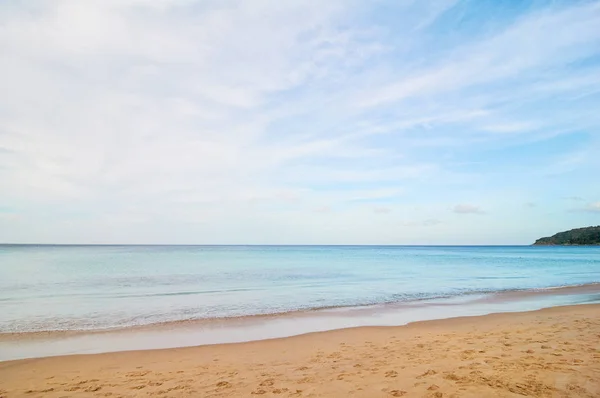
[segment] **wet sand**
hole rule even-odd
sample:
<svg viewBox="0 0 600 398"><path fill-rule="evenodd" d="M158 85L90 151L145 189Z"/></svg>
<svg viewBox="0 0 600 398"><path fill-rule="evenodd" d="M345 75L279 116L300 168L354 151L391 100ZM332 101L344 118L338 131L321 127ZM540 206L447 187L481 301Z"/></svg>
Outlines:
<svg viewBox="0 0 600 398"><path fill-rule="evenodd" d="M498 314L420 322L398 327L369 327L346 329L264 341L171 349L68 356L0 362L0 397L133 397L144 396L167 397L191 396L206 397L249 397L253 396L300 397L391 397L406 396L429 397L600 397L600 305L589 304L554 308L529 312Z"/></svg>
<svg viewBox="0 0 600 398"><path fill-rule="evenodd" d="M419 321L483 315L494 313L530 311L557 306L594 303L600 303L600 283L536 290L498 292L494 294L470 294L446 298L421 300L357 307L338 307L325 309L218 319L200 319L114 329L85 331L81 330L8 333L0 333L0 361L56 356L173 348L264 340L339 329L370 326L397 326Z"/></svg>

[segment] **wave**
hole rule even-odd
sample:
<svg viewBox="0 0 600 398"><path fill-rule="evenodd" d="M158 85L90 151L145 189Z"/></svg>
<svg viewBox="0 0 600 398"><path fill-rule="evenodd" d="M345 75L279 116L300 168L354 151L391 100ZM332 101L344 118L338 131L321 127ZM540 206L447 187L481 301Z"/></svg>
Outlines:
<svg viewBox="0 0 600 398"><path fill-rule="evenodd" d="M479 301L492 300L514 300L525 299L532 296L551 296L561 294L585 294L600 293L600 281L591 283L518 289L476 289L448 294L431 293L398 294L382 300L369 300L338 305L323 305L299 306L292 308L281 308L273 310L256 310L252 312L224 314L202 315L189 309L178 309L164 313L146 314L122 318L116 321L116 317L56 318L51 318L35 323L25 321L8 324L0 325L0 336L47 333L92 332L102 332L129 329L188 324L200 322L214 322L278 317L283 316L315 315L321 313L325 315L337 310L359 310L367 308L385 308L391 306L425 306L429 305L452 306L463 305ZM192 291L160 294L154 296L185 295L192 295L197 293ZM590 302L597 301L599 296L589 297ZM457 298L463 298L466 300L452 301Z"/></svg>

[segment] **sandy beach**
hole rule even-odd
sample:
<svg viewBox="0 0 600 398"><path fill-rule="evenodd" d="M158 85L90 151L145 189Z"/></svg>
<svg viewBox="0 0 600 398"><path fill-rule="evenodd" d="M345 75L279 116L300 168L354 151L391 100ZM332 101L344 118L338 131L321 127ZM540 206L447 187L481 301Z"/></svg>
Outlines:
<svg viewBox="0 0 600 398"><path fill-rule="evenodd" d="M429 397L600 397L600 305L592 304L551 308L537 311L420 322L398 327L370 327L339 330L265 341L171 349L68 356L0 362L0 397L69 397L73 396L128 397L148 396L165 397L194 396L205 397L260 396L325 397L393 397L406 396Z"/></svg>

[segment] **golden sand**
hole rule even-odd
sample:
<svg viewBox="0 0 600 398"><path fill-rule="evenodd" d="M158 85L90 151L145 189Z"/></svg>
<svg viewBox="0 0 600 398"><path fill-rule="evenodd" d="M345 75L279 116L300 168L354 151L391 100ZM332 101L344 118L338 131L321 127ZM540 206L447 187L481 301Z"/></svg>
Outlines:
<svg viewBox="0 0 600 398"><path fill-rule="evenodd" d="M423 322L400 327L372 327L340 330L266 341L173 349L72 356L0 362L0 397L187 397L507 397L600 397L600 305L578 305L531 312L502 314Z"/></svg>

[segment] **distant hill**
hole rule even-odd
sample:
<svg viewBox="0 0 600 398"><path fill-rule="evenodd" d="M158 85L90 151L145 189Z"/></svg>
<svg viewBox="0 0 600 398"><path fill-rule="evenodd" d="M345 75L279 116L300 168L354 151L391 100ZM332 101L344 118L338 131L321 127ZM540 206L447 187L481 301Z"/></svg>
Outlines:
<svg viewBox="0 0 600 398"><path fill-rule="evenodd" d="M590 226L592 227L580 228L558 233L550 237L539 238L533 245L600 245L600 226Z"/></svg>

